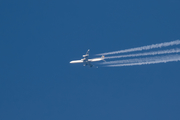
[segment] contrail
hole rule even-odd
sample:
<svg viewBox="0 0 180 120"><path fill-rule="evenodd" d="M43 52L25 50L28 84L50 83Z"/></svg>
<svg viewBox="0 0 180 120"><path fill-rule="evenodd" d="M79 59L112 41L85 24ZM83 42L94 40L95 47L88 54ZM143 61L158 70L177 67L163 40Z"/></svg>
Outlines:
<svg viewBox="0 0 180 120"><path fill-rule="evenodd" d="M174 40L176 41L167 42L156 44L149 45L140 47L127 49L123 50L110 52L98 54L96 55L106 55L115 54L124 53L138 51L147 50L155 48L167 47L168 46L179 45L180 44L180 40Z"/></svg>
<svg viewBox="0 0 180 120"><path fill-rule="evenodd" d="M172 55L158 56L150 57L140 58L136 58L123 60L119 60L106 62L100 63L103 64L120 64L135 63L142 62L151 61L155 61L161 59L167 59L169 57L173 57L178 55L177 53L176 55Z"/></svg>
<svg viewBox="0 0 180 120"><path fill-rule="evenodd" d="M143 53L132 54L124 55L115 56L105 57L105 59L109 59L118 58L131 57L145 56L150 55L156 55L165 54L176 53L180 52L180 49L177 48L177 49L164 50L160 51L149 52Z"/></svg>
<svg viewBox="0 0 180 120"><path fill-rule="evenodd" d="M133 59L131 62L127 63L119 64L107 65L107 67L118 67L127 66L142 65L151 64L164 63L169 62L180 61L180 55L167 55L169 56L156 57L148 58L144 59L140 58L133 61Z"/></svg>

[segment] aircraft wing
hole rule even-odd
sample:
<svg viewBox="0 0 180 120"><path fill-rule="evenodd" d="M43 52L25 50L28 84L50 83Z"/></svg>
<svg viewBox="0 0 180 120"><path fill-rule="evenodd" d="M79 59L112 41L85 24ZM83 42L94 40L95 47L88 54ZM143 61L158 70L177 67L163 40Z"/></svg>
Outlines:
<svg viewBox="0 0 180 120"><path fill-rule="evenodd" d="M89 55L89 53L90 49L87 49L89 50L85 53Z"/></svg>
<svg viewBox="0 0 180 120"><path fill-rule="evenodd" d="M70 63L83 63L83 60L73 60L75 61L70 61Z"/></svg>

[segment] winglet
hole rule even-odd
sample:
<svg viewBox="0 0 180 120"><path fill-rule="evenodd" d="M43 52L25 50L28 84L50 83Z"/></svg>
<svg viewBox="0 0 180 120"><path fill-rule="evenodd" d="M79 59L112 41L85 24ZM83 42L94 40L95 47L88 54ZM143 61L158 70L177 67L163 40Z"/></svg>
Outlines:
<svg viewBox="0 0 180 120"><path fill-rule="evenodd" d="M90 49L87 49L89 50L85 53L88 54L89 54Z"/></svg>

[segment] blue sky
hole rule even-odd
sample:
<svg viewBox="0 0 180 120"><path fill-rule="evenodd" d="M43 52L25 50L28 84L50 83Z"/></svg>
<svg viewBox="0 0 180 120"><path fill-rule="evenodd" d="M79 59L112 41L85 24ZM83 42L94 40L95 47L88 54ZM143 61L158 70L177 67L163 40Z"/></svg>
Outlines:
<svg viewBox="0 0 180 120"><path fill-rule="evenodd" d="M79 0L74 1L72 0L65 1L53 0L37 0L25 1L21 0L11 1L13 0L5 1L0 2L0 11L1 16L0 23L0 94L0 119L3 120L33 120L47 120L51 119L56 120L93 120L97 120L102 119L107 120L112 119L117 120L121 119L126 120L157 120L161 119L166 120L180 120L180 87L179 74L180 62L174 62L163 64L111 68L105 67L99 67L98 69L86 67L80 64L69 64L69 60L80 59L87 49L91 49L90 53L90 57L94 57L94 55L99 53L113 51L176 40L180 38L180 6L179 8L180 1L174 0L153 0L149 1L139 0L123 0L119 1L115 0L93 0L89 1Z"/></svg>

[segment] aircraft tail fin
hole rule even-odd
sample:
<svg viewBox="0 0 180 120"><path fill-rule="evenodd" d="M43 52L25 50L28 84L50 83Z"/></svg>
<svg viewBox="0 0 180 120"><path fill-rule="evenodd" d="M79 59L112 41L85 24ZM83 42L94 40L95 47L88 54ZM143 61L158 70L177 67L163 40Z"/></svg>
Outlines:
<svg viewBox="0 0 180 120"><path fill-rule="evenodd" d="M105 63L107 61L103 60L105 59L105 56L102 55L101 58L104 58L102 59Z"/></svg>

